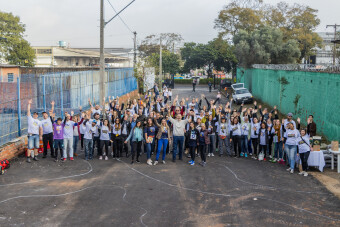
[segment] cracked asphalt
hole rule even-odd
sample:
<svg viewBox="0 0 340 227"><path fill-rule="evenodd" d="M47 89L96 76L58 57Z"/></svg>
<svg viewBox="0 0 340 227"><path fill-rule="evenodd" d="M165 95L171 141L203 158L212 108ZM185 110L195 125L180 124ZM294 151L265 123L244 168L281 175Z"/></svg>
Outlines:
<svg viewBox="0 0 340 227"><path fill-rule="evenodd" d="M131 159L123 158L119 161L111 159L107 161L97 159L89 162L83 160L83 152L74 162L56 163L50 158L28 164L22 156L12 162L11 168L0 179L0 226L340 226L340 200L332 194L312 176L306 177L287 173L284 166L267 162L260 162L246 158L208 157L206 167L188 165L186 159L172 163L169 154L166 158L167 163L154 166L146 166L146 155L142 156L140 164L129 165ZM203 93L209 98L216 97L216 92L208 93L208 86L198 86L195 94L191 90L191 86L177 86L173 93L183 97L195 97Z"/></svg>

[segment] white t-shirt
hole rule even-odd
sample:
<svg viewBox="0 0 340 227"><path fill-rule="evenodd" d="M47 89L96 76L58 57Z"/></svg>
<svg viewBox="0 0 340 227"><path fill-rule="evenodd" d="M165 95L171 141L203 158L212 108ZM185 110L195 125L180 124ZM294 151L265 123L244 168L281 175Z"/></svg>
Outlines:
<svg viewBox="0 0 340 227"><path fill-rule="evenodd" d="M42 127L41 121L37 119L35 119L31 116L28 116L28 133L31 134L39 135L39 128Z"/></svg>
<svg viewBox="0 0 340 227"><path fill-rule="evenodd" d="M172 91L168 91L168 95L171 96L172 96Z"/></svg>
<svg viewBox="0 0 340 227"><path fill-rule="evenodd" d="M300 136L300 134L298 130L296 129L293 130L287 129L285 133L284 132L284 137L287 138L286 143L284 144L289 145L298 145L298 139Z"/></svg>
<svg viewBox="0 0 340 227"><path fill-rule="evenodd" d="M53 132L53 128L51 118L49 117L46 119L41 120L42 128L43 128L43 132L44 136L46 134L52 133Z"/></svg>
<svg viewBox="0 0 340 227"><path fill-rule="evenodd" d="M87 122L86 123L86 127L84 135L85 140L86 139L93 139L92 135L97 131L98 133L98 127L96 124L93 128L92 126L92 122L91 120Z"/></svg>
<svg viewBox="0 0 340 227"><path fill-rule="evenodd" d="M75 123L76 122L74 122L70 120L65 122L64 131L64 138L73 138L73 127Z"/></svg>
<svg viewBox="0 0 340 227"><path fill-rule="evenodd" d="M101 131L100 140L106 140L104 141L110 140L110 134L109 134L110 132L108 126L106 126L102 125L101 127Z"/></svg>

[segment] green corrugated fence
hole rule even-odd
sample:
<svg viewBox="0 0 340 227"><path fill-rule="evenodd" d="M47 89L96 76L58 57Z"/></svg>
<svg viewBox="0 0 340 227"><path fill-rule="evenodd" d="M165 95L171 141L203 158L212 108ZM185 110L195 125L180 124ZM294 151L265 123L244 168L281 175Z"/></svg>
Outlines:
<svg viewBox="0 0 340 227"><path fill-rule="evenodd" d="M273 70L259 69L249 69L237 68L237 81L245 83L245 87L249 89L255 97L272 106L277 105L280 111L286 114L290 112L295 114L294 118L300 117L303 124L306 124L306 120L309 114L314 115L314 120L317 125L318 132L322 132L326 136L328 140L340 140L340 74L296 71Z"/></svg>

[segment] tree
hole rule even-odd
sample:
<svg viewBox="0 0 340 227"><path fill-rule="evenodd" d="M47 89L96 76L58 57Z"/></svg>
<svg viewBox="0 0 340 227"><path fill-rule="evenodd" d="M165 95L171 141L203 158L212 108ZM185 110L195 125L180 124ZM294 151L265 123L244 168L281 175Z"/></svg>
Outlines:
<svg viewBox="0 0 340 227"><path fill-rule="evenodd" d="M317 47L322 48L322 40L315 31L320 22L317 16L318 10L299 4L290 5L284 2L280 2L276 6L265 4L259 0L244 0L238 1L234 0L221 10L215 22L215 28L220 31L219 35L222 37L229 36L235 36L241 29L249 33L259 29L264 26L268 26L280 29L283 33L283 39L285 42L292 39L297 40L301 54L300 54L298 59L299 63L303 59L315 54L313 50Z"/></svg>
<svg viewBox="0 0 340 227"><path fill-rule="evenodd" d="M29 44L23 37L25 30L25 25L21 23L19 17L15 16L11 13L0 12L0 37L5 39L0 41L0 50L1 54L0 58L2 57L11 64L14 64L28 66L33 66L34 64L35 55L34 51Z"/></svg>
<svg viewBox="0 0 340 227"><path fill-rule="evenodd" d="M141 44L138 48L139 52L141 58L149 57L150 56L154 53L159 53L160 47L160 38L162 41L162 48L169 51L173 49L174 46L179 44L183 39L181 35L180 34L172 33L163 33L159 35L155 35L153 34L148 36L143 40Z"/></svg>
<svg viewBox="0 0 340 227"><path fill-rule="evenodd" d="M244 67L249 67L254 64L284 64L295 63L297 58L299 58L300 54L298 43L294 40L289 40L284 42L283 38L283 34L281 30L270 27L266 26L268 27L263 27L258 30L249 33L246 31L242 30L235 35L233 40L235 45L235 53L240 64Z"/></svg>
<svg viewBox="0 0 340 227"><path fill-rule="evenodd" d="M180 70L180 56L167 50L163 50L162 53L162 70L166 73L174 74L179 72ZM157 74L159 74L159 68L160 56L158 52L157 53L153 53L152 55L148 57L146 61L150 66L155 67L156 73Z"/></svg>
<svg viewBox="0 0 340 227"><path fill-rule="evenodd" d="M207 67L208 76L211 77L214 69L218 70L222 70L229 72L236 67L236 61L237 63L236 57L233 52L232 47L228 43L228 42L220 38L217 38L207 44L185 43L183 48L181 50L181 55L183 60L185 60L184 71L190 71L190 69L197 69Z"/></svg>

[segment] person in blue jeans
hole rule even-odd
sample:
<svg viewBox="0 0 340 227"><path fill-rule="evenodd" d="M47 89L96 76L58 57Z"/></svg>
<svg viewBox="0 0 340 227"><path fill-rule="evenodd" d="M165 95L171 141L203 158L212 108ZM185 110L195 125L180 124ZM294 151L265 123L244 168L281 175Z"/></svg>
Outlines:
<svg viewBox="0 0 340 227"><path fill-rule="evenodd" d="M173 125L173 162L177 161L176 160L178 145L179 147L179 160L183 160L182 157L183 146L184 140L185 125L189 122L188 118L184 120L182 120L182 117L180 113L179 115L179 111L178 112L175 119L170 116L170 110L169 113L169 120ZM195 115L195 111L190 114ZM176 111L179 110L178 107L176 107Z"/></svg>
<svg viewBox="0 0 340 227"><path fill-rule="evenodd" d="M158 128L158 132L156 137L158 140L158 146L156 156L156 161L155 159L154 165L157 165L158 163L160 153L163 148L162 159L163 164L165 164L165 159L167 147L170 142L170 127L169 127L165 118L163 118L161 122L161 124L158 124L157 120L154 120L154 122Z"/></svg>
<svg viewBox="0 0 340 227"><path fill-rule="evenodd" d="M292 174L294 173L295 161L297 150L298 138L300 137L300 133L299 132L294 126L292 123L288 123L287 125L287 129L285 130L284 137L284 143L283 147L287 155L289 161L290 167L286 170L288 171Z"/></svg>
<svg viewBox="0 0 340 227"><path fill-rule="evenodd" d="M147 119L147 124L145 128L144 127L144 132L146 144L147 152L147 163L148 165L152 165L151 154L154 151L155 147L156 126L154 125L152 117Z"/></svg>

